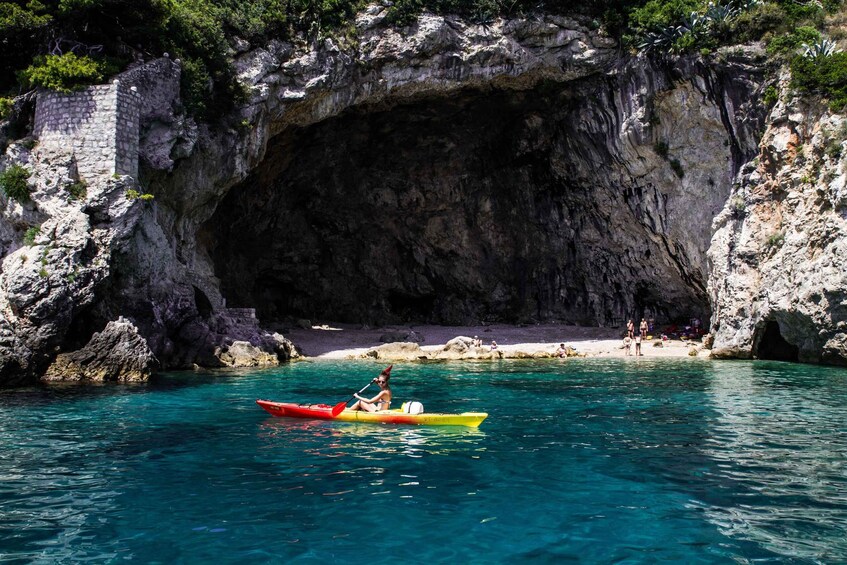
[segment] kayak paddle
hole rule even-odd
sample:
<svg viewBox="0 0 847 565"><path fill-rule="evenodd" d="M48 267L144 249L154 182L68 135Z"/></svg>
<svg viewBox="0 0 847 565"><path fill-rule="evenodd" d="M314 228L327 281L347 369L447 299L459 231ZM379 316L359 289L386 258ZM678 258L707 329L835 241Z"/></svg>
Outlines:
<svg viewBox="0 0 847 565"><path fill-rule="evenodd" d="M375 378L351 397L345 401L341 402L334 406L331 412L332 416L335 417L339 415L346 407L348 402L353 399L357 395L363 392L373 384L377 380Z"/></svg>
<svg viewBox="0 0 847 565"><path fill-rule="evenodd" d="M378 377L376 377L364 387L351 397L343 402L339 403L332 408L331 415L334 417L336 417L345 409L348 402L363 392L375 382L378 380L379 376L384 376L387 381L390 376L390 372L394 364L392 364L382 371Z"/></svg>

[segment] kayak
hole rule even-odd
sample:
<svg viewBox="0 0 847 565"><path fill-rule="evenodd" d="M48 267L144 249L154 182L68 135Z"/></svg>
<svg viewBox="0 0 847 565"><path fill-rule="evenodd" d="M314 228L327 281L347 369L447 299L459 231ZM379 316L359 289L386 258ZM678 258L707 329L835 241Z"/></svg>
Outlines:
<svg viewBox="0 0 847 565"><path fill-rule="evenodd" d="M332 420L351 422L399 424L442 426L459 426L478 427L487 416L487 413L471 412L457 414L435 413L409 414L399 409L372 412L362 411L355 411L346 409L336 416L332 416L332 406L325 404L306 404L282 403L263 400L256 400L257 404L273 416L298 418Z"/></svg>

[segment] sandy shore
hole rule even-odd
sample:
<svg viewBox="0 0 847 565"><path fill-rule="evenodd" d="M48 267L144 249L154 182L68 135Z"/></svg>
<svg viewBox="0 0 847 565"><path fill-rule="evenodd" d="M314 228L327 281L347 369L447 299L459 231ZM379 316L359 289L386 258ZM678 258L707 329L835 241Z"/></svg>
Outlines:
<svg viewBox="0 0 847 565"><path fill-rule="evenodd" d="M527 353L544 352L554 353L561 342L575 349L581 354L593 357L626 357L622 344L623 328L617 329L546 324L522 326L498 325L476 326L389 326L372 329L343 324L321 324L308 329L292 328L284 333L305 356L332 359L354 358L363 355L370 349L382 345L381 338L386 335L413 331L425 339L420 344L422 350L429 352L440 349L450 340L458 336L479 337L485 346L489 346L492 340L496 341L499 349L507 355L518 351ZM689 351L693 346L698 348L700 357L707 356L709 352L702 349L702 344L675 340L665 341L661 347L653 346L658 340L645 340L641 353L646 357L689 357Z"/></svg>

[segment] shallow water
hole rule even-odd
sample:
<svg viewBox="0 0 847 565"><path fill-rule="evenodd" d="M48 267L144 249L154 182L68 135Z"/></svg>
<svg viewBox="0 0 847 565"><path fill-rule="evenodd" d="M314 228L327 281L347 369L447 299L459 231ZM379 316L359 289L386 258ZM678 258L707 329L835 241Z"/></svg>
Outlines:
<svg viewBox="0 0 847 565"><path fill-rule="evenodd" d="M255 398L336 403L366 383L383 367L367 362L302 362L274 370L211 375L171 373L149 384L130 386L61 386L0 392L0 562L134 561L148 563L316 562L341 559L355 563L545 561L620 562L847 562L847 370L755 361L589 360L395 365L392 382L395 400L420 399L429 411L487 410L490 416L479 429L402 427L271 418L254 404Z"/></svg>

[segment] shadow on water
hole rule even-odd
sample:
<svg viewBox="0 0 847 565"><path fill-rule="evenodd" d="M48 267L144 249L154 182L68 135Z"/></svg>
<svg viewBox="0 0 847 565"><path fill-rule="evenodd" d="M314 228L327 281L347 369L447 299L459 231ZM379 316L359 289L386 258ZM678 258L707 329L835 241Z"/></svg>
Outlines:
<svg viewBox="0 0 847 565"><path fill-rule="evenodd" d="M265 378L274 378L285 372L285 368L276 367L268 369L222 369L198 371L179 371L167 372L154 375L146 382L39 382L32 386L7 389L0 389L0 400L4 406L21 406L47 404L53 404L57 402L87 399L104 399L110 397L121 397L134 394L166 393L191 388L212 386L226 383L234 379Z"/></svg>

